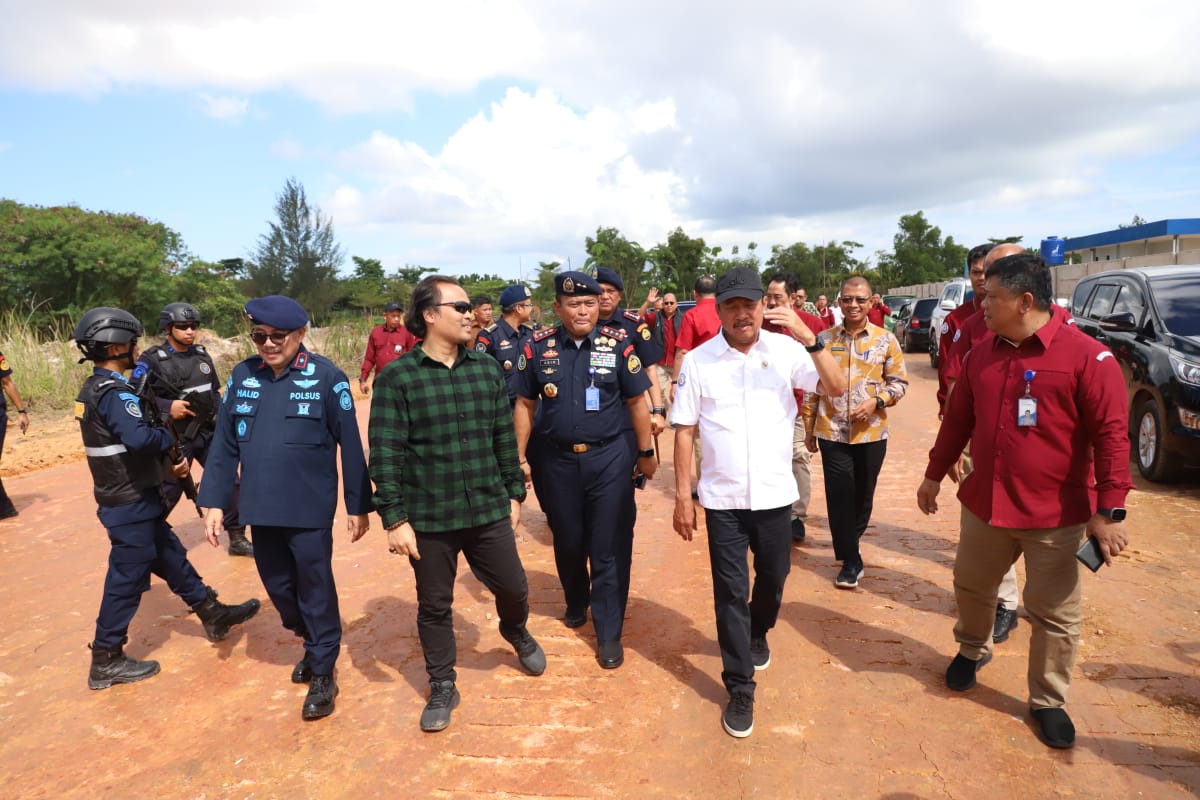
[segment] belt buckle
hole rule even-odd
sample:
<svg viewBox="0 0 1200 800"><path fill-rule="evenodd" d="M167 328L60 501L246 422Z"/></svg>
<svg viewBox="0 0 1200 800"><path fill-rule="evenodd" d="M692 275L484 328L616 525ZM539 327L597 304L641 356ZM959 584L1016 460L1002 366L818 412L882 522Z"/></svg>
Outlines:
<svg viewBox="0 0 1200 800"><path fill-rule="evenodd" d="M572 452L578 454L585 453L589 450L589 446L587 444L577 443L571 445Z"/></svg>

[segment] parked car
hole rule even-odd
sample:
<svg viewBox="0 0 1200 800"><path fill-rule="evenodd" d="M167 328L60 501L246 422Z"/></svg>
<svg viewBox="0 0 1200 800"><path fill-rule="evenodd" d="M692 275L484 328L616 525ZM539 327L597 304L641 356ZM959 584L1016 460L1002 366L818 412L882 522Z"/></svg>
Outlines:
<svg viewBox="0 0 1200 800"><path fill-rule="evenodd" d="M967 278L957 278L950 281L943 289L939 296L937 305L931 315L929 333L929 346L930 363L933 368L937 368L939 357L939 342L946 316L956 308L974 297L974 292Z"/></svg>
<svg viewBox="0 0 1200 800"><path fill-rule="evenodd" d="M1200 264L1107 271L1081 279L1073 294L1070 308L1079 329L1110 347L1125 374L1130 406L1130 437L1139 470L1146 479L1163 482L1179 476L1184 467L1200 467Z"/></svg>
<svg viewBox="0 0 1200 800"><path fill-rule="evenodd" d="M938 303L938 298L914 298L909 300L905 300L896 313L893 331L904 352L927 350L929 346L931 316Z"/></svg>
<svg viewBox="0 0 1200 800"><path fill-rule="evenodd" d="M884 328L888 330L892 330L894 325L896 316L901 308L907 300L916 299L914 295L904 294L890 294L881 296L882 301L885 306L889 308L890 314L884 316Z"/></svg>

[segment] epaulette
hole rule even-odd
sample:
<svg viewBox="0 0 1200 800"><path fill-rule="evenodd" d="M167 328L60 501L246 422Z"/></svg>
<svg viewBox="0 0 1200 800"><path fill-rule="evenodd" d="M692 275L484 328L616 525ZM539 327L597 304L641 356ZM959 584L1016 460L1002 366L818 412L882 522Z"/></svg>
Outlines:
<svg viewBox="0 0 1200 800"><path fill-rule="evenodd" d="M625 318L634 322L642 322L641 318L638 312L630 309L626 309L623 313Z"/></svg>
<svg viewBox="0 0 1200 800"><path fill-rule="evenodd" d="M538 330L533 333L533 341L539 342L553 335L557 332L557 326Z"/></svg>
<svg viewBox="0 0 1200 800"><path fill-rule="evenodd" d="M496 322L493 322L483 328L483 330L488 332L492 332L496 330L498 326Z"/></svg>
<svg viewBox="0 0 1200 800"><path fill-rule="evenodd" d="M149 349L161 360L168 360L170 357L170 353L163 347L157 345Z"/></svg>
<svg viewBox="0 0 1200 800"><path fill-rule="evenodd" d="M193 345L193 349L197 352L203 354L207 354L207 353L203 345L196 344L198 345Z"/></svg>
<svg viewBox="0 0 1200 800"><path fill-rule="evenodd" d="M604 335L619 341L623 341L627 336L627 331L623 328L610 325L601 326L600 332Z"/></svg>

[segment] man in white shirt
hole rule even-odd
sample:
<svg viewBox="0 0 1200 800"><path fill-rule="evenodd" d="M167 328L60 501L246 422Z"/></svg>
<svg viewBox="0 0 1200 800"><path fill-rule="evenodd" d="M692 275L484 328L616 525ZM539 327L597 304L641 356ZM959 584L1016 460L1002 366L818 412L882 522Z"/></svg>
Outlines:
<svg viewBox="0 0 1200 800"><path fill-rule="evenodd" d="M845 391L845 379L819 339L787 305L765 310L760 276L748 268L740 267L727 271L717 282L717 309L722 331L684 356L670 419L675 426L675 463L686 463L698 429L706 466L698 486L699 501L705 510L719 645L723 663L722 680L731 697L721 720L726 733L739 738L749 736L753 729L754 673L770 664L766 635L776 622L791 560L791 505L798 497L791 469L791 437L797 410L793 389L839 394ZM697 524L688 471L678 471L673 526L684 540L691 541ZM761 330L764 318L796 337ZM751 591L746 549L753 553L755 577Z"/></svg>

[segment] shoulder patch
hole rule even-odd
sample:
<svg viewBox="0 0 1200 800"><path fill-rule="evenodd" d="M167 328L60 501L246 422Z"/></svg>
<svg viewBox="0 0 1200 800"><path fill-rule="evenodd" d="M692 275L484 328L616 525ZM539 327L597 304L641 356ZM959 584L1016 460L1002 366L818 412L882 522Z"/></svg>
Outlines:
<svg viewBox="0 0 1200 800"><path fill-rule="evenodd" d="M168 360L171 354L164 349L166 348L156 347L154 349L155 353L160 360Z"/></svg>
<svg viewBox="0 0 1200 800"><path fill-rule="evenodd" d="M952 340L954 342L958 342L962 334L962 328L956 330Z"/></svg>
<svg viewBox="0 0 1200 800"><path fill-rule="evenodd" d="M949 330L949 323L944 321L940 329L940 334L946 334Z"/></svg>
<svg viewBox="0 0 1200 800"><path fill-rule="evenodd" d="M192 345L195 351L202 354L206 354L206 351L203 345L196 344L198 345Z"/></svg>
<svg viewBox="0 0 1200 800"><path fill-rule="evenodd" d="M634 310L626 309L623 313L625 318L630 320L634 322L640 322L641 319L638 313Z"/></svg>
<svg viewBox="0 0 1200 800"><path fill-rule="evenodd" d="M557 332L557 327L550 327L537 330L533 334L533 341L539 342L553 335Z"/></svg>
<svg viewBox="0 0 1200 800"><path fill-rule="evenodd" d="M491 332L496 330L498 326L496 322L493 322L483 328L486 331Z"/></svg>
<svg viewBox="0 0 1200 800"><path fill-rule="evenodd" d="M627 332L624 328L610 325L601 326L600 333L617 341L623 341L627 336Z"/></svg>
<svg viewBox="0 0 1200 800"><path fill-rule="evenodd" d="M635 346L632 344L626 346L622 353L622 357L628 357L631 353L635 351Z"/></svg>
<svg viewBox="0 0 1200 800"><path fill-rule="evenodd" d="M475 346L475 351L482 353L486 353L489 341L481 337L477 339Z"/></svg>

